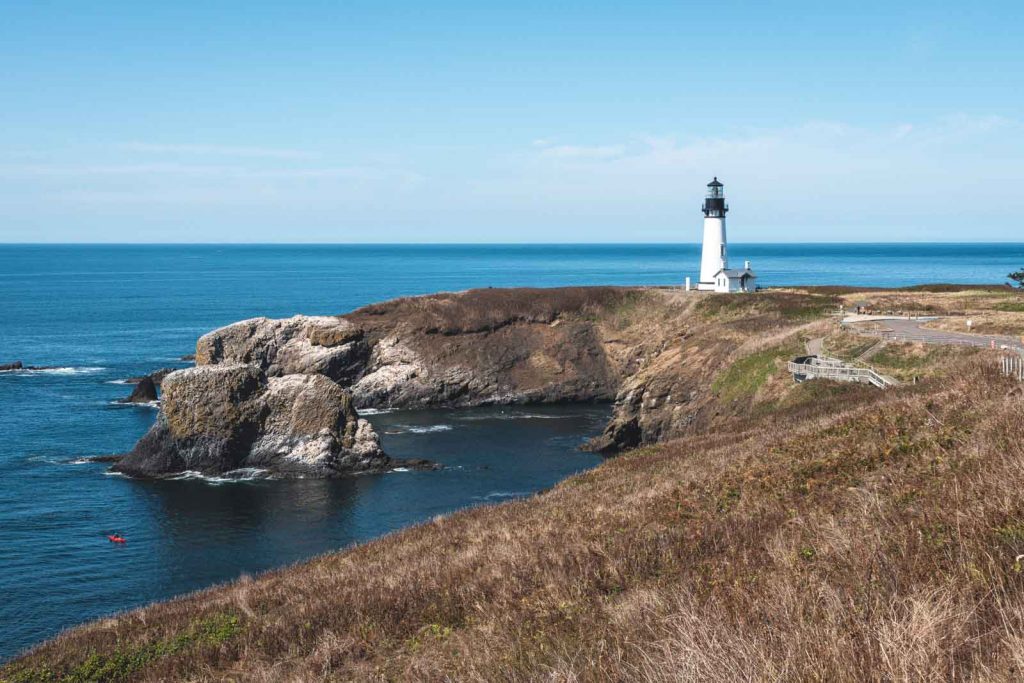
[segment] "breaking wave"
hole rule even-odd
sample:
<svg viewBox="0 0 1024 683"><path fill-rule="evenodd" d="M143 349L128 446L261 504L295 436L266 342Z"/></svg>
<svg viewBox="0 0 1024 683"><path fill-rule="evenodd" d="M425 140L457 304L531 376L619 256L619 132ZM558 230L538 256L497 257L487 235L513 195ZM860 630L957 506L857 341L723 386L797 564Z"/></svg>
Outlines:
<svg viewBox="0 0 1024 683"><path fill-rule="evenodd" d="M159 400L143 402L132 402L121 400L109 401L109 405L124 407L144 407L157 409L161 406Z"/></svg>
<svg viewBox="0 0 1024 683"><path fill-rule="evenodd" d="M221 475L207 475L197 471L187 470L172 477L168 477L169 480L177 481L188 480L198 480L213 484L234 483L272 478L269 470L258 468L240 468L226 472Z"/></svg>
<svg viewBox="0 0 1024 683"><path fill-rule="evenodd" d="M529 419L533 420L540 419L569 419L576 416L570 415L555 415L531 413L493 413L495 414L457 416L455 419L462 421L508 420L514 420Z"/></svg>
<svg viewBox="0 0 1024 683"><path fill-rule="evenodd" d="M97 373L107 369L104 367L95 366L75 367L70 366L66 367L38 368L25 368L0 371L1 374L13 373L27 375L68 375L91 374Z"/></svg>
<svg viewBox="0 0 1024 683"><path fill-rule="evenodd" d="M357 413L362 416L365 415L377 415L390 413L396 409L386 408L357 408Z"/></svg>
<svg viewBox="0 0 1024 683"><path fill-rule="evenodd" d="M415 434L422 434L443 432L452 430L451 425L441 424L436 425L424 426L415 426L403 427L404 431Z"/></svg>
<svg viewBox="0 0 1024 683"><path fill-rule="evenodd" d="M509 492L503 491L495 491L482 496L474 496L474 500L500 500L527 497L532 494L532 491L513 491Z"/></svg>

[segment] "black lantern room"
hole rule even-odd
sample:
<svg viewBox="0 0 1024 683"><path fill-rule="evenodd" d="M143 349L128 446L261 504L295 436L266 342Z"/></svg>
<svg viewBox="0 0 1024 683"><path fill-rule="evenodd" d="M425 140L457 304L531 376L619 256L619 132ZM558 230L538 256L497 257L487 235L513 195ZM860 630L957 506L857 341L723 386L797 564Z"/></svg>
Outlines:
<svg viewBox="0 0 1024 683"><path fill-rule="evenodd" d="M723 184L715 177L707 186L708 190L706 196L703 206L703 212L706 217L724 217L728 210L728 206L725 202Z"/></svg>

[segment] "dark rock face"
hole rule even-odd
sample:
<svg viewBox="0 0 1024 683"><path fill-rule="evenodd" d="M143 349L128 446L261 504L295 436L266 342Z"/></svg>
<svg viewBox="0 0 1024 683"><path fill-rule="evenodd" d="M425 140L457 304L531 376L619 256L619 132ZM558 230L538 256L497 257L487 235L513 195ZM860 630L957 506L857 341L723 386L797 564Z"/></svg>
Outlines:
<svg viewBox="0 0 1024 683"><path fill-rule="evenodd" d="M162 408L155 425L113 469L133 476L160 476L187 471L218 474L245 467L259 467L279 474L327 477L359 472L385 470L395 465L380 449L378 437L367 421L359 419L351 403L351 396L328 378L318 375L291 375L268 379L263 371L253 365L229 364L192 368L173 373L164 380Z"/></svg>
<svg viewBox="0 0 1024 683"><path fill-rule="evenodd" d="M22 361L16 361L6 364L0 364L0 372L10 372L24 370L36 371L57 369L60 366L33 366L31 365L27 366L22 363Z"/></svg>
<svg viewBox="0 0 1024 683"><path fill-rule="evenodd" d="M178 370L175 368L163 368L147 375L129 378L124 382L135 385L129 397L120 400L123 403L151 403L158 400L158 390L162 385L164 379L172 373Z"/></svg>
<svg viewBox="0 0 1024 683"><path fill-rule="evenodd" d="M695 403L708 398L692 392L703 381L702 358L680 358L678 342L687 334L688 315L695 299L667 291L606 287L546 289L490 289L407 298L375 304L339 317L295 317L284 320L261 318L242 321L206 334L197 343L197 366L242 363L254 364L272 378L293 374L322 374L350 391L356 406L371 408L460 407L501 404L615 401L617 411L605 434L593 442L594 449L608 454L685 431L695 418Z"/></svg>
<svg viewBox="0 0 1024 683"><path fill-rule="evenodd" d="M594 451L610 453L679 436L722 417L711 383L733 351L753 335L794 326L784 314L785 296L758 295L756 325L748 330L752 315L731 313L729 300L666 289L601 287L574 287L551 289L487 289L404 298L365 307L343 316L297 317L281 320L254 318L211 331L197 342L195 370L249 367L258 374L256 399L241 390L222 398L213 386L197 392L187 411L167 405L157 425L126 460L126 466L149 455L179 462L151 467L155 472L177 467L218 469L269 464L280 472L293 467L308 473L376 469L382 460L361 455L351 443L373 444L375 437L353 437L351 417L332 427L317 417L318 432L298 421L282 422L289 406L310 405L314 394L330 402L337 387L360 408L466 407L479 405L614 401L615 412L604 433L589 444ZM213 409L238 412L219 422L233 427L229 435L210 428L171 429L189 416ZM298 377L316 377L315 385L298 385ZM352 406L327 410L345 414ZM184 370L164 380L173 384Z"/></svg>
<svg viewBox="0 0 1024 683"><path fill-rule="evenodd" d="M613 400L621 380L621 359L609 357L595 317L631 301L637 293L618 288L569 288L554 290L473 290L463 293L409 298L371 306L341 317L296 317L285 320L250 319L205 334L197 344L197 365L236 362L255 364L271 377L297 373L323 374L349 389L359 407L419 407Z"/></svg>
<svg viewBox="0 0 1024 683"><path fill-rule="evenodd" d="M586 450L606 454L612 454L641 445L643 435L639 425L639 418L633 417L623 422L611 421L606 427L602 435L594 438L585 446Z"/></svg>
<svg viewBox="0 0 1024 683"><path fill-rule="evenodd" d="M129 397L123 400L123 402L130 403L150 403L157 400L157 384L148 376L142 378L134 387Z"/></svg>

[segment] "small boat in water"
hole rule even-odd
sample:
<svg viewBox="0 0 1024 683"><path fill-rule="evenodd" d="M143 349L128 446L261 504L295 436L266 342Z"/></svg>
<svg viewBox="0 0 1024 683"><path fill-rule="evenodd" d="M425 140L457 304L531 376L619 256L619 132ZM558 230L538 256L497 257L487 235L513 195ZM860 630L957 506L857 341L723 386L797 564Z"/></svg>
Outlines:
<svg viewBox="0 0 1024 683"><path fill-rule="evenodd" d="M107 536L108 540L113 543L117 543L122 544L126 543L126 539L120 535L115 533Z"/></svg>

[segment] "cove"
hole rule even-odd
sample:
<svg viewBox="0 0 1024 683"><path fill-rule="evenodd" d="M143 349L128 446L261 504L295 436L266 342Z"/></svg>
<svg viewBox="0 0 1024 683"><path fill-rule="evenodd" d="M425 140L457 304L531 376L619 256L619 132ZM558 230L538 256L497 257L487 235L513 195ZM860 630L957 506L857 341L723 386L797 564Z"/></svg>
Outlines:
<svg viewBox="0 0 1024 683"><path fill-rule="evenodd" d="M437 471L400 471L327 480L299 479L224 481L185 477L173 480L142 480L105 475L106 464L75 464L75 459L58 457L24 461L15 486L35 502L5 512L13 523L5 525L6 543L0 568L0 590L7 596L0 610L0 658L6 658L66 628L89 619L289 564L366 540L469 506L496 503L529 495L600 462L600 457L577 449L587 438L599 433L611 410L606 405L566 405L383 412L368 415L389 454L402 458L427 458L442 465ZM128 537L125 546L112 546L103 535L116 530ZM145 408L123 408L138 413L141 420L153 414ZM36 379L59 383L60 374Z"/></svg>

